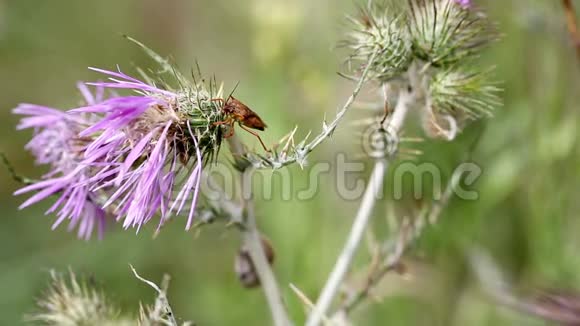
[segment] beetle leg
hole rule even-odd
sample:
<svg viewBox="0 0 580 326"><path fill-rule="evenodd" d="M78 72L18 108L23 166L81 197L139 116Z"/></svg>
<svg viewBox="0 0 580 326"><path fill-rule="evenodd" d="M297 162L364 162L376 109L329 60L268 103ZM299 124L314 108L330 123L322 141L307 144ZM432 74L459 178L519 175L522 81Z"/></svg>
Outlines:
<svg viewBox="0 0 580 326"><path fill-rule="evenodd" d="M235 131L234 128L234 120L230 120L232 121L229 124L229 129L228 134L225 135L224 138L229 138L233 136Z"/></svg>
<svg viewBox="0 0 580 326"><path fill-rule="evenodd" d="M230 124L232 123L228 120L230 119L226 119L226 120L215 122L213 124L214 126L223 125Z"/></svg>
<svg viewBox="0 0 580 326"><path fill-rule="evenodd" d="M227 125L229 128L228 133L224 136L222 137L227 138L233 136L234 132L234 124L235 120L233 118L229 117L228 118L222 121L218 121L213 123L214 126L225 125Z"/></svg>
<svg viewBox="0 0 580 326"><path fill-rule="evenodd" d="M270 151L266 146L259 135L255 132L249 129L243 125L244 124L239 123L240 127L251 134L258 138L262 146L266 152L270 152Z"/></svg>

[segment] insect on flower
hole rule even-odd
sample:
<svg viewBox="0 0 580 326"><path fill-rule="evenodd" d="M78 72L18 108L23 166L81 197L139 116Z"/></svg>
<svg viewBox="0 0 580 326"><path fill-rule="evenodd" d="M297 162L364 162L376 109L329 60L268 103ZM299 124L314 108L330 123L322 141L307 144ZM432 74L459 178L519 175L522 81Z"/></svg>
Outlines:
<svg viewBox="0 0 580 326"><path fill-rule="evenodd" d="M264 130L266 125L257 114L232 96L225 97L214 79L207 82L202 78L198 80L193 73L193 84L167 61L140 43L130 39L144 49L164 69L160 74L170 72L178 87L174 87L159 76L158 81L142 73L143 81L123 73L120 69L112 71L95 68L89 69L107 76L107 81L90 82L79 85L87 104L64 112L42 106L21 104L13 112L25 116L18 128L33 128L36 132L27 147L36 156L38 163L51 165L52 171L40 180L18 190L16 194L37 192L20 207L24 208L54 195L59 196L57 202L48 212L60 209L55 226L68 219L73 227L79 224L79 235L86 239L96 224L101 232L104 220L108 215L113 220L120 221L125 229L132 227L139 229L159 215L158 229L174 215L187 214L186 231L192 227L200 193L202 169L218 155L222 139L233 135L236 122L244 129L257 137L264 148L266 147L258 135L249 129ZM84 85L96 86L95 96ZM131 94L118 94L116 90L129 91ZM107 89L111 94L105 98L103 94Z"/></svg>
<svg viewBox="0 0 580 326"><path fill-rule="evenodd" d="M264 150L269 152L269 150L264 143L258 134L248 128L264 131L267 126L259 116L247 106L237 99L230 95L227 101L220 99L213 99L217 102L221 102L223 112L227 117L226 119L215 123L215 125L224 125L229 127L229 131L223 138L228 138L234 135L234 124L237 122L241 128L258 138Z"/></svg>

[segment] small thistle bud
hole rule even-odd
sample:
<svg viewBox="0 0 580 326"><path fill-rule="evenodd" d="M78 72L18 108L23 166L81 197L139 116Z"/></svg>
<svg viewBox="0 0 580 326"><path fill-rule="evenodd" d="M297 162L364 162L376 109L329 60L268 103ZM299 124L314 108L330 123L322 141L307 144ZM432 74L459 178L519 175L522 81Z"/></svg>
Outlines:
<svg viewBox="0 0 580 326"><path fill-rule="evenodd" d="M412 48L415 56L437 67L452 65L479 52L483 48L496 38L496 34L486 16L482 13L471 9L469 0L431 0L427 1L409 0L410 18L409 28L412 38Z"/></svg>
<svg viewBox="0 0 580 326"><path fill-rule="evenodd" d="M244 245L239 251L235 259L234 269L237 276L241 284L246 288L254 288L260 285L260 280L251 257L248 249ZM275 253L270 241L263 236L261 238L262 246L268 262L271 266L273 264L275 257Z"/></svg>
<svg viewBox="0 0 580 326"><path fill-rule="evenodd" d="M96 289L92 280L78 279L71 270L69 278L53 271L51 273L52 280L49 289L38 301L38 311L25 318L30 321L39 322L43 325L66 326L91 325L108 326L128 326L139 325L143 326L166 325L185 326L194 324L188 322L178 323L167 298L168 277L164 277L161 288L154 283L143 278L133 269L136 277L156 290L158 295L153 305L144 305L140 303L139 313L137 317L122 314L120 309L115 308L102 291Z"/></svg>
<svg viewBox="0 0 580 326"><path fill-rule="evenodd" d="M382 8L375 4L370 3L367 8L361 9L358 17L348 17L352 25L350 35L350 39L343 43L352 51L349 62L365 63L369 62L371 56L377 52L376 58L371 66L369 74L370 78L385 82L399 76L408 69L412 59L411 45L409 39L403 16L392 13L389 7Z"/></svg>
<svg viewBox="0 0 580 326"><path fill-rule="evenodd" d="M498 94L500 89L488 81L488 73L480 72L462 72L454 70L436 70L430 80L427 99L423 113L423 127L427 135L433 138L440 138L452 141L461 130L468 120L474 120L486 116L491 116L494 108L502 104Z"/></svg>
<svg viewBox="0 0 580 326"><path fill-rule="evenodd" d="M483 116L491 116L492 112L495 107L501 106L502 102L498 95L501 90L494 83L490 82L489 76L490 72L465 72L450 69L446 70L439 70L432 76L429 88L429 99L438 112L445 112L452 115L456 115L462 111L468 118L473 119L479 118Z"/></svg>
<svg viewBox="0 0 580 326"><path fill-rule="evenodd" d="M129 320L119 319L119 310L112 306L101 292L90 287L86 284L78 281L75 275L71 272L68 280L62 275L52 272L51 274L52 280L50 288L47 292L38 302L39 311L26 318L32 321L38 321L46 325L130 325L132 324Z"/></svg>

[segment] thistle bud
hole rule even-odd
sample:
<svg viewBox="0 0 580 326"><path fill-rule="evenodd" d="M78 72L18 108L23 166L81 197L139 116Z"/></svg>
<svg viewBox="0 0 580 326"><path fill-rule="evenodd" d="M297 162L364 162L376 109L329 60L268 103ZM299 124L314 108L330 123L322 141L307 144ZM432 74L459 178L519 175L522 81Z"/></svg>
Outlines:
<svg viewBox="0 0 580 326"><path fill-rule="evenodd" d="M489 71L482 72L478 71L463 71L456 69L437 70L431 78L429 85L428 99L437 109L436 113L446 113L458 118L463 115L470 119L476 119L485 116L491 116L494 108L500 106L502 102L498 95L501 89L496 86L496 83L490 81L489 75Z"/></svg>
<svg viewBox="0 0 580 326"><path fill-rule="evenodd" d="M260 281L248 248L244 245L239 251L235 259L234 269L240 283L246 288L254 288L260 286ZM270 241L262 235L261 240L262 246L264 250L265 255L269 264L272 265L274 261L275 257L275 253Z"/></svg>
<svg viewBox="0 0 580 326"><path fill-rule="evenodd" d="M493 83L489 81L487 72L465 72L455 69L435 70L429 80L426 102L422 114L423 129L429 137L452 141L468 122L486 116L491 116L493 109L502 103L498 95L500 89Z"/></svg>
<svg viewBox="0 0 580 326"><path fill-rule="evenodd" d="M358 17L348 17L352 25L348 40L343 43L347 47L353 51L349 59L350 63L359 63L364 64L369 62L371 56L376 53L376 58L372 63L369 72L370 78L385 82L397 77L406 71L409 67L412 60L411 44L409 38L405 25L404 16L395 14L391 12L390 8L382 8L370 2L368 7L360 10Z"/></svg>
<svg viewBox="0 0 580 326"><path fill-rule="evenodd" d="M412 49L415 56L437 67L450 66L477 53L498 37L485 15L470 8L470 2L465 0L430 0L426 1L410 0L409 4L410 10L409 17L409 31L412 37Z"/></svg>
<svg viewBox="0 0 580 326"><path fill-rule="evenodd" d="M108 300L102 292L91 287L85 282L78 280L74 273L70 272L70 276L68 278L53 271L51 275L52 278L49 290L38 300L38 307L39 311L27 317L28 320L41 322L45 325L130 325L128 321L119 318L119 310L111 305Z"/></svg>

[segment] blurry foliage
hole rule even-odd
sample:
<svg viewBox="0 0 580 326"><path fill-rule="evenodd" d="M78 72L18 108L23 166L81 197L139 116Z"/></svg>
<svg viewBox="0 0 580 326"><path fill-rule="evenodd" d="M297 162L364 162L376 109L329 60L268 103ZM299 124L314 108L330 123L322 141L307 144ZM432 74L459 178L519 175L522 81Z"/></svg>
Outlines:
<svg viewBox="0 0 580 326"><path fill-rule="evenodd" d="M498 22L504 38L481 57L487 65L496 65L495 78L504 81L504 109L495 111L494 118L479 126L484 133L473 158L485 171L476 186L481 198L473 203L454 199L439 225L427 232L414 254L439 272L425 275L438 295L434 308L424 309L428 303L406 294L395 295L355 316L363 326L389 321L391 325L450 325L539 325L543 323L491 305L476 294L464 263L464 249L476 243L487 247L520 283L579 289L580 205L580 158L578 130L580 69L568 40L558 2L513 0L507 1L491 0L477 3L489 8L489 15ZM130 73L131 64L147 63L145 55L118 35L129 34L165 54L172 54L183 70L189 69L197 58L206 72L226 80L226 90L241 80L237 94L271 126L263 136L270 143L298 123L302 130L316 128L325 111L331 113L348 94L352 85L335 75L343 54L330 51L342 33L339 23L346 12L355 12L353 1L190 1L186 0L74 1L3 0L0 7L0 145L22 175L39 175L23 148L28 135L14 130L16 120L9 111L21 101L66 108L78 104L74 82L95 77L86 66L110 68L119 63ZM172 275L171 300L176 314L201 325L269 325L269 313L260 292L240 288L232 265L239 242L237 233L218 224L204 229L198 237L195 232L185 233L180 223L171 223L153 240L151 227L138 233L113 231L102 241L82 242L62 228L51 233L52 218L42 216L46 205L20 212L16 208L22 199L10 195L19 186L5 173L0 173L2 221L0 236L0 325L22 324L24 315L33 311L36 298L45 286L47 269L65 270L69 266L79 273L94 273L124 309L149 296L151 290L137 283L126 269L130 262L143 274L158 280L164 272ZM292 314L299 324L304 315L301 303L286 285L292 281L308 295L315 296L330 269L356 208L356 202L342 201L334 190L325 186L333 183L333 172L320 177L321 187L315 200L301 202L276 199L258 203L259 222L281 258L274 264ZM426 153L420 159L438 163L444 171L451 171L478 130L473 127L451 144L432 140L417 146ZM359 151L348 135L352 130L346 127L339 129L335 137L312 156L311 161L325 160L338 152ZM307 173L293 167L291 171L297 189L307 183ZM383 214L377 213L376 229L386 228ZM242 135L251 146L259 146L251 136ZM411 280L403 284L411 289L415 283Z"/></svg>

